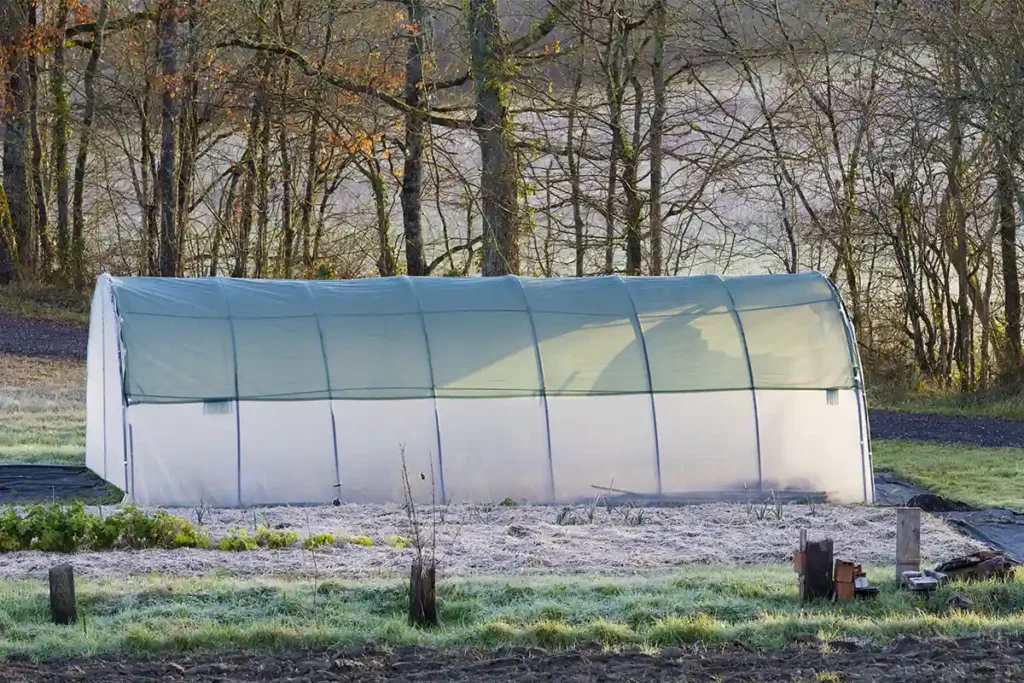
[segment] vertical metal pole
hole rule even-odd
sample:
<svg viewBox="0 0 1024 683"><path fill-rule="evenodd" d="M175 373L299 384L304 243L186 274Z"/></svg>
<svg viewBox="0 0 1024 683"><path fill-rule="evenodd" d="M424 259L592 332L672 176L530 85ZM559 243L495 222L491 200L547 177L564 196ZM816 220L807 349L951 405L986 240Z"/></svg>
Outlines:
<svg viewBox="0 0 1024 683"><path fill-rule="evenodd" d="M632 311L632 322L636 337L639 342L643 357L647 387L651 410L655 448L655 463L658 496L662 495L662 486L660 444L655 396L648 352L645 337L639 319L638 310L628 286L621 276L616 275L615 278L624 289L631 305Z"/></svg>
<svg viewBox="0 0 1024 683"><path fill-rule="evenodd" d="M332 443L335 471L335 482L338 486L338 496L340 500L342 491L341 486L339 451L337 437L336 417L333 406L333 397L331 377L323 330L315 297L308 279L305 283L307 292L312 302L315 317L322 351L328 397L328 403L330 411L332 438Z"/></svg>
<svg viewBox="0 0 1024 683"><path fill-rule="evenodd" d="M128 395L125 376L126 352L126 348L122 356L123 338L121 332L120 320L112 278L106 276L105 282L110 291L110 300L113 308L115 328L115 341L117 345L120 388L123 448L124 486L125 493L132 499L134 492L129 489L129 460L127 418L127 411Z"/></svg>
<svg viewBox="0 0 1024 683"><path fill-rule="evenodd" d="M421 323L427 357L430 382L431 386L430 395L433 405L434 418L436 434L436 442L438 453L439 479L443 503L447 503L447 499L444 478L444 472L442 452L442 442L440 429L435 377L432 360L430 341L421 302L415 287L410 277L403 274L400 278L409 287L416 304Z"/></svg>
<svg viewBox="0 0 1024 683"><path fill-rule="evenodd" d="M758 477L758 491L763 492L763 482L762 459L758 404L753 370L743 324L736 307L735 301L727 285L721 276L717 276L729 299L731 312L739 334L747 366L753 405Z"/></svg>
<svg viewBox="0 0 1024 683"><path fill-rule="evenodd" d="M242 495L242 481L241 477L242 463L240 420L240 403L238 373L238 361L236 337L231 311L230 304L222 278L214 278L217 282L224 298L226 313L230 331L233 357L234 387L236 406L236 465L237 487L237 499L239 508L243 506Z"/></svg>
<svg viewBox="0 0 1024 683"><path fill-rule="evenodd" d="M548 402L546 390L546 381L536 326L522 280L516 276L509 275L518 285L523 297L525 309L529 320L535 346L535 356L540 385L540 397L544 415L550 487L550 502L554 502L556 498L551 431Z"/></svg>
<svg viewBox="0 0 1024 683"><path fill-rule="evenodd" d="M103 450L103 476L104 480L108 480L107 460L108 450L107 427L107 411L106 407L107 399L106 354L106 327L105 323L106 301L101 290L98 300L100 304L101 316L101 348L102 400Z"/></svg>

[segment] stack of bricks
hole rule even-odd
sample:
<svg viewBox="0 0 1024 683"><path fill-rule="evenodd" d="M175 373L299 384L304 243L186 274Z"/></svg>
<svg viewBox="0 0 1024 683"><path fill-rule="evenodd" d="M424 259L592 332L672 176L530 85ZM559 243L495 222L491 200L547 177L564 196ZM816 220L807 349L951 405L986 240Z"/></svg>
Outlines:
<svg viewBox="0 0 1024 683"><path fill-rule="evenodd" d="M862 577L866 576L861 565L856 565L851 562L837 560L834 567L833 580L834 594L837 601L854 599L856 592L856 579Z"/></svg>

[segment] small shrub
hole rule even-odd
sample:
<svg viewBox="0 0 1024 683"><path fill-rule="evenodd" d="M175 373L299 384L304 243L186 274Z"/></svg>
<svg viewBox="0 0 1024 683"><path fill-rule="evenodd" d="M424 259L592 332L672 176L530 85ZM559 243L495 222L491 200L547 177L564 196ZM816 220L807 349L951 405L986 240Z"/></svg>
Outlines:
<svg viewBox="0 0 1024 683"><path fill-rule="evenodd" d="M38 505L28 506L20 515L13 510L7 510L0 518L0 552L23 550L70 553L85 548L96 550L110 550L116 548L144 549L149 548L208 547L208 538L188 521L161 511L151 514L145 513L132 506L106 517L86 513L80 502L69 505L53 504L48 506Z"/></svg>
<svg viewBox="0 0 1024 683"><path fill-rule="evenodd" d="M335 541L334 535L330 533L320 533L306 538L303 544L303 547L308 550L313 550L321 547L334 545Z"/></svg>
<svg viewBox="0 0 1024 683"><path fill-rule="evenodd" d="M219 544L219 549L223 551L244 551L255 550L258 546L257 540L253 537L249 537L246 529L230 529L227 535L222 538Z"/></svg>
<svg viewBox="0 0 1024 683"><path fill-rule="evenodd" d="M624 523L628 526L643 526L647 519L647 513L646 508L631 502L625 506L621 512Z"/></svg>
<svg viewBox="0 0 1024 683"><path fill-rule="evenodd" d="M385 538L384 540L385 544L398 549L404 549L408 547L410 543L410 540L404 537L396 535L392 535Z"/></svg>
<svg viewBox="0 0 1024 683"><path fill-rule="evenodd" d="M361 535L359 536L351 537L345 540L347 543L367 547L372 547L374 544L372 537Z"/></svg>
<svg viewBox="0 0 1024 683"><path fill-rule="evenodd" d="M261 526L257 528L256 537L256 541L259 546L274 549L281 549L294 546L299 541L299 533L288 530L274 530Z"/></svg>
<svg viewBox="0 0 1024 683"><path fill-rule="evenodd" d="M518 506L518 503L510 497L506 497L502 502L501 505L507 507L514 507Z"/></svg>
<svg viewBox="0 0 1024 683"><path fill-rule="evenodd" d="M86 543L90 536L92 521L79 501L69 506L54 504L49 506L35 505L27 507L19 525L19 537L23 547L48 552L71 553Z"/></svg>
<svg viewBox="0 0 1024 683"><path fill-rule="evenodd" d="M561 508L556 515L555 524L564 526L580 524L582 520L579 517L575 510L568 506Z"/></svg>

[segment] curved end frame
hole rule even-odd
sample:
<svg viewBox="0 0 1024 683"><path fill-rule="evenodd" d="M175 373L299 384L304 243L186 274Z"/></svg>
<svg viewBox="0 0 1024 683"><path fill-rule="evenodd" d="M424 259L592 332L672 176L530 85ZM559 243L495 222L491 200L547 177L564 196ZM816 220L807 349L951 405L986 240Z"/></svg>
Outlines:
<svg viewBox="0 0 1024 683"><path fill-rule="evenodd" d="M837 304L844 324L853 372L853 377L858 409L858 422L862 463L864 501L867 505L874 503L875 498L873 461L871 450L870 425L868 416L863 368L856 338L856 333L846 305L837 286L829 278L819 271L812 271L823 279L828 285Z"/></svg>

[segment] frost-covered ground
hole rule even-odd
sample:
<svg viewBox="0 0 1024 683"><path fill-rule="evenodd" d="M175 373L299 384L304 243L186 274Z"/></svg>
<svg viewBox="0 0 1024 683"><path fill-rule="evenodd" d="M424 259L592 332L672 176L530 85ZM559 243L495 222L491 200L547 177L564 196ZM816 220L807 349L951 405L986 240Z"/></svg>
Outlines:
<svg viewBox="0 0 1024 683"><path fill-rule="evenodd" d="M451 506L438 528L437 552L444 575L590 574L627 575L666 572L686 564L727 565L789 563L801 528L808 529L810 540L829 537L835 541L836 556L866 565L893 564L895 547L895 510L890 508L785 505L783 519L759 519L742 505L717 504L685 507L646 509L643 525L628 526L621 510L596 509L593 524L557 525L557 507ZM410 536L405 511L398 505L347 505L338 507L296 508L277 507L252 510L214 510L207 512L203 522L215 540L232 528L248 528L251 535L255 524L296 530L302 537L328 531L339 537L368 536L375 540L372 548L346 544L316 551L316 557L301 548L236 552L197 550L80 553L70 558L79 575L95 577L155 574L197 576L215 571L251 575L297 575L346 578L385 576L408 572L412 551L388 546L384 540L391 535ZM930 564L981 547L926 513L922 521L922 556ZM5 553L0 564L0 578L40 577L62 558L38 552ZM195 519L193 510L171 509L173 513Z"/></svg>

